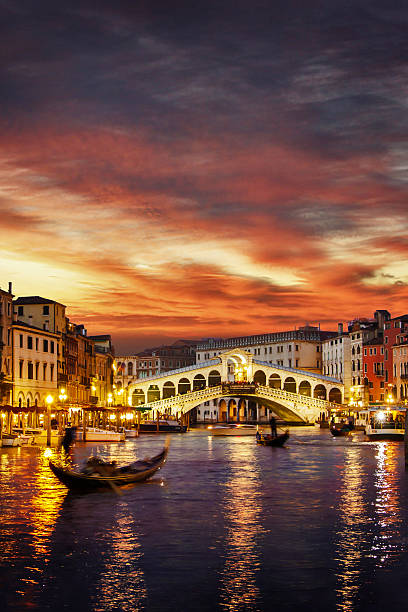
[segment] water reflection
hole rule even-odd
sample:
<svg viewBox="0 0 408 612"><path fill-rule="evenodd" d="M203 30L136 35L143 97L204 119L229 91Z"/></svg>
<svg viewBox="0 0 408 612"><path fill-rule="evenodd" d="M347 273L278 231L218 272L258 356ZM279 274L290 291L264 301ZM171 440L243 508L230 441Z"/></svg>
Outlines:
<svg viewBox="0 0 408 612"><path fill-rule="evenodd" d="M375 454L375 462L374 483L371 463L364 464L360 446L345 449L345 461L339 506L340 520L336 536L336 560L338 564L337 580L338 610L345 612L354 612L362 588L373 582L373 576L377 570L393 563L400 557L406 546L401 533L402 522L399 484L399 466L400 450L395 443L380 442L370 447ZM374 498L371 492L374 484Z"/></svg>
<svg viewBox="0 0 408 612"><path fill-rule="evenodd" d="M235 439L231 444L230 454L231 476L226 485L225 497L223 505L223 519L225 523L226 550L224 567L221 573L221 583L220 604L222 608L231 612L246 610L260 610L260 596L259 589L256 583L256 576L260 569L260 545L258 539L263 530L260 522L262 509L261 500L262 489L257 468L257 461L255 445Z"/></svg>
<svg viewBox="0 0 408 612"><path fill-rule="evenodd" d="M361 463L361 455L359 447L345 448L345 462L339 509L341 519L339 528L336 534L336 559L338 563L337 581L338 609L343 612L352 612L361 582L361 561L368 542L368 536L366 525L368 518L366 513L365 502L366 492L363 477L363 467Z"/></svg>
<svg viewBox="0 0 408 612"><path fill-rule="evenodd" d="M374 509L376 522L378 529L373 538L371 553L376 562L377 568L386 566L396 559L404 548L401 530L402 522L399 486L398 451L398 443L379 443L377 449L376 457L377 463L374 486L376 490Z"/></svg>
<svg viewBox="0 0 408 612"><path fill-rule="evenodd" d="M143 554L138 537L138 528L132 515L129 511L126 503L122 502L117 510L118 514L103 539L104 557L100 577L100 584L95 586L99 598L95 604L95 611L110 611L116 610L137 612L146 608L147 592L144 575L141 565Z"/></svg>

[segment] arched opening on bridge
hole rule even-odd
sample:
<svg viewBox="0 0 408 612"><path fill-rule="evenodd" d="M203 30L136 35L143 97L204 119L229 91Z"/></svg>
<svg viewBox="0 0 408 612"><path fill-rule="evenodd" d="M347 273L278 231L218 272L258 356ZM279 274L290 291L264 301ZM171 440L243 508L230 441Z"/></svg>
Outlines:
<svg viewBox="0 0 408 612"><path fill-rule="evenodd" d="M269 387L277 389L281 389L281 379L279 375L277 374L272 374L269 378Z"/></svg>
<svg viewBox="0 0 408 612"><path fill-rule="evenodd" d="M234 399L230 399L228 403L228 421L233 421L237 419L237 405L235 400Z"/></svg>
<svg viewBox="0 0 408 612"><path fill-rule="evenodd" d="M220 372L214 370L209 373L208 382L208 386L210 387L219 386L221 383L221 376Z"/></svg>
<svg viewBox="0 0 408 612"><path fill-rule="evenodd" d="M147 401L148 403L160 400L160 391L157 385L150 385L148 390L147 393Z"/></svg>
<svg viewBox="0 0 408 612"><path fill-rule="evenodd" d="M254 382L259 384L260 385L265 386L266 384L266 377L265 373L261 370L257 370L254 375Z"/></svg>
<svg viewBox="0 0 408 612"><path fill-rule="evenodd" d="M245 399L241 398L238 403L238 421L246 421L247 419L246 403Z"/></svg>
<svg viewBox="0 0 408 612"><path fill-rule="evenodd" d="M314 398L326 400L326 389L323 384L318 384L314 389Z"/></svg>
<svg viewBox="0 0 408 612"><path fill-rule="evenodd" d="M141 389L135 389L132 394L132 406L137 406L143 404L145 404L145 394L143 390Z"/></svg>
<svg viewBox="0 0 408 612"><path fill-rule="evenodd" d="M179 380L178 387L178 394L185 394L189 392L190 392L191 388L190 387L190 382L187 378L183 378Z"/></svg>
<svg viewBox="0 0 408 612"><path fill-rule="evenodd" d="M299 394L302 395L306 396L311 397L311 386L309 382L307 381L302 381L299 386Z"/></svg>
<svg viewBox="0 0 408 612"><path fill-rule="evenodd" d="M198 391L196 390L204 389L206 385L206 381L204 376L202 374L198 374L194 377L193 382L193 391Z"/></svg>
<svg viewBox="0 0 408 612"><path fill-rule="evenodd" d="M227 405L225 400L221 399L219 403L218 410L218 417L219 421L224 422L226 422L227 418Z"/></svg>
<svg viewBox="0 0 408 612"><path fill-rule="evenodd" d="M340 404L342 402L342 398L341 391L337 388L332 388L329 392L329 401L331 402Z"/></svg>
<svg viewBox="0 0 408 612"><path fill-rule="evenodd" d="M176 391L174 383L170 381L167 382L163 384L163 399L175 396L176 395Z"/></svg>
<svg viewBox="0 0 408 612"><path fill-rule="evenodd" d="M287 377L284 382L284 390L285 390L292 393L296 393L296 382L294 378L292 377Z"/></svg>

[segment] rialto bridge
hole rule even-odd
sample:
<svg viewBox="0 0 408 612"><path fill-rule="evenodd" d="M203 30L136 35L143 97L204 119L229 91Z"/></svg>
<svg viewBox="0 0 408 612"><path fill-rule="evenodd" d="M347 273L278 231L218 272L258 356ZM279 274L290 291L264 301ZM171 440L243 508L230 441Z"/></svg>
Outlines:
<svg viewBox="0 0 408 612"><path fill-rule="evenodd" d="M251 353L241 349L235 349L226 352L211 360L130 383L126 389L128 405L153 411L153 415L158 412L180 417L199 405L208 401L231 396L251 399L269 408L280 417L289 421L297 421L312 422L318 419L323 412L327 414L330 409L342 403L344 395L344 386L339 380L319 374L292 368L288 368L256 360Z"/></svg>

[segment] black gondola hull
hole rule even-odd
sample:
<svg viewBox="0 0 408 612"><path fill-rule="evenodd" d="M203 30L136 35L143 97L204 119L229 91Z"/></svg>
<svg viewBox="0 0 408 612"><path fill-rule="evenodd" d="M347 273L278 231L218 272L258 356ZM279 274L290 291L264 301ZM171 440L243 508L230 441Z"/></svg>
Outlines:
<svg viewBox="0 0 408 612"><path fill-rule="evenodd" d="M289 438L289 434L290 433L286 432L284 433L279 435L275 437L265 437L265 436L259 439L257 439L257 444L267 446L271 446L280 447L284 445L285 443Z"/></svg>
<svg viewBox="0 0 408 612"><path fill-rule="evenodd" d="M69 467L60 466L50 460L49 464L50 468L56 477L66 486L72 490L88 490L104 488L120 487L146 481L154 475L162 466L165 463L168 451L166 447L160 454L150 460L151 465L147 469L134 472L124 472L110 476L95 475L94 476L83 474L74 470Z"/></svg>

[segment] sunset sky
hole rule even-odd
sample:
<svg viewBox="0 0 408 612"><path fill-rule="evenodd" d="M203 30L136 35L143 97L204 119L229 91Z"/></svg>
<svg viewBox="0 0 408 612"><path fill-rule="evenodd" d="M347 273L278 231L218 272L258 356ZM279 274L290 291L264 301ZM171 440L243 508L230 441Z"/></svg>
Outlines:
<svg viewBox="0 0 408 612"><path fill-rule="evenodd" d="M0 204L1 210L0 285L4 290L12 280L15 296L39 295L65 303L70 320L85 324L89 334L112 333L117 352L138 350L177 339L242 335L290 329L308 322L330 329L357 316L371 316L376 308L386 308L395 316L408 312L407 87L407 44L408 10L406 2L344 0L163 2L159 0L57 2L0 0Z"/></svg>

